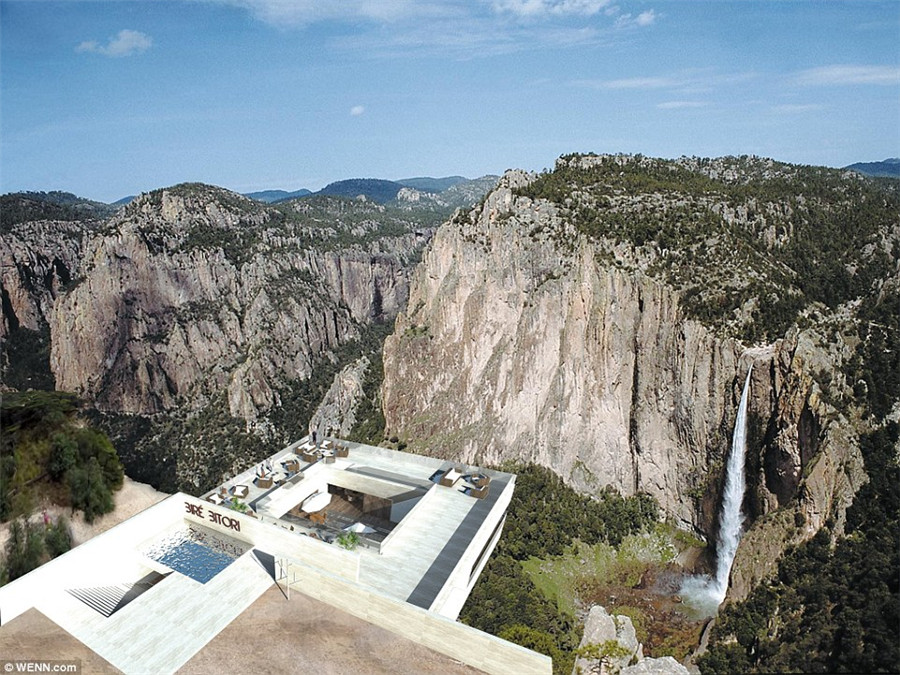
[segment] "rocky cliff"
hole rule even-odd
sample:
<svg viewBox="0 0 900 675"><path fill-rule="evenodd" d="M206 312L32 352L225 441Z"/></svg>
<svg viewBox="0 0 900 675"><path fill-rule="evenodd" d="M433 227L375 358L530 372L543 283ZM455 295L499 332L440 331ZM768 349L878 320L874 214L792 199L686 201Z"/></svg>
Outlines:
<svg viewBox="0 0 900 675"><path fill-rule="evenodd" d="M335 250L303 245L304 228L271 221L272 214L246 204L247 212L223 208L218 194L208 191L202 194L162 191L156 202L147 196L134 201L122 216L108 223L109 234L97 240L88 255L83 281L62 298L50 321L53 339L52 364L59 388L85 395L101 410L148 414L186 405L200 408L220 391L228 391L229 412L253 425L260 422L260 416L278 402L278 381L309 378L316 357L359 336L359 327L392 316L406 299L407 285L402 256L386 252L379 246L350 246ZM415 235L405 236L407 255L416 248Z"/></svg>
<svg viewBox="0 0 900 675"><path fill-rule="evenodd" d="M28 214L38 219L4 225L0 246L0 293L2 297L2 318L0 322L0 341L3 347L0 365L3 375L0 379L0 387L16 389L38 388L53 389L54 381L50 366L50 345L49 322L55 301L79 278L86 248L99 223L93 220L44 220L39 209L36 213L31 209Z"/></svg>
<svg viewBox="0 0 900 675"><path fill-rule="evenodd" d="M268 207L222 189L196 184L186 184L142 195L103 224L26 222L15 226L3 243L4 336L21 335L26 329L49 338L47 359L56 388L76 393L91 403L118 441L129 474L168 489L198 489L256 455L306 432L310 415L338 369L381 345L379 335L408 299L408 271L432 232L413 215L374 204L325 196Z"/></svg>
<svg viewBox="0 0 900 675"><path fill-rule="evenodd" d="M858 188L858 180L826 173L827 191L801 182L798 169L764 160L740 160L664 162L643 157L563 157L554 172L538 176L510 171L477 210L458 215L437 232L413 278L408 306L385 345L383 399L388 431L420 450L482 464L524 459L546 465L586 492L610 484L627 494L642 490L655 496L670 517L710 538L715 529L722 474L743 378L752 362L750 489L745 508L761 534L755 544L752 530L738 558L735 587L739 595L764 574L785 544L808 537L829 518L838 518L865 477L853 427L841 411L853 395L841 369L853 351L852 340L833 336L854 332L844 297L819 299L795 245L810 218L809 203L840 220L849 211L839 204ZM852 273L846 287L876 293L885 276L896 275L895 252L896 195L889 194L855 244L870 255L856 258ZM840 261L837 274L844 274L850 264Z"/></svg>
<svg viewBox="0 0 900 675"><path fill-rule="evenodd" d="M689 524L697 521L694 501L688 494L705 480L708 454L720 451L735 404L733 393L741 348L732 341L718 341L700 322L680 321L677 296L669 288L646 275L597 264L598 249L570 225L551 204L513 196L512 187L526 176L508 173L503 187L493 192L474 221L460 219L440 229L415 274L408 312L400 316L385 349L384 407L389 430L430 453L457 455L468 461L494 463L513 458L535 461L552 469L581 490L613 484L627 494L648 490L668 512Z"/></svg>

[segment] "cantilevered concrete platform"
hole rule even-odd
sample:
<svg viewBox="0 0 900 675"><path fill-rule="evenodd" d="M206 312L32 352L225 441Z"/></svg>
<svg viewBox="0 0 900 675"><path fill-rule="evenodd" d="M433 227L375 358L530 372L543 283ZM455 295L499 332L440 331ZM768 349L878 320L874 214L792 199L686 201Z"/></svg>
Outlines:
<svg viewBox="0 0 900 675"><path fill-rule="evenodd" d="M22 616L41 617L42 625L55 626L87 647L100 663L127 673L172 673L203 657L204 650L224 631L240 637L241 617L266 593L287 603L299 593L427 649L488 672L551 673L550 659L454 621L499 537L516 477L385 449L328 439L330 447L318 452L305 438L200 498L177 493L0 589L0 645L5 644L4 627ZM352 501L353 509L341 511L386 522L388 527L354 550L338 544L346 520L329 518L325 504L315 522L299 507L315 494ZM272 635L272 650L283 654L288 634ZM264 671L267 657L265 650L254 657ZM266 645L267 636L256 635L247 642ZM167 554L190 557L189 565ZM237 660L222 666L233 671ZM416 672L399 668L383 672Z"/></svg>

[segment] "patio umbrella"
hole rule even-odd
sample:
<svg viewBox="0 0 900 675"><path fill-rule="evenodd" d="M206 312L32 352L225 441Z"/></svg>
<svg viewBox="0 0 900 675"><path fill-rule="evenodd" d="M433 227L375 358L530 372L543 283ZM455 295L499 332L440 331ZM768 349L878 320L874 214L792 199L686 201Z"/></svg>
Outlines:
<svg viewBox="0 0 900 675"><path fill-rule="evenodd" d="M327 492L317 492L304 500L301 505L302 510L308 513L313 513L321 510L327 506L331 501L332 495Z"/></svg>

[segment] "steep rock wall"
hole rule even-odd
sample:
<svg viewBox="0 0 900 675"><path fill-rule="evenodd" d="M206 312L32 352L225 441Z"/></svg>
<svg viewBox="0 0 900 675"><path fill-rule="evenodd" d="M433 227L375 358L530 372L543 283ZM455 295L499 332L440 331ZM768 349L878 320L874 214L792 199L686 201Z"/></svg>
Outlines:
<svg viewBox="0 0 900 675"><path fill-rule="evenodd" d="M740 544L732 568L729 600L740 600L776 569L781 553L789 546L807 540L831 520L835 532L842 532L846 511L860 487L868 480L857 436L853 426L828 398L834 391L849 390L839 365L853 352L840 336L829 339L814 329L802 331L795 328L773 346L769 372L761 381L753 380L757 432L748 438L748 469L755 469L755 474L748 472L749 486L744 508L749 526ZM828 381L827 392L818 380Z"/></svg>
<svg viewBox="0 0 900 675"><path fill-rule="evenodd" d="M91 225L78 221L35 221L16 225L0 239L0 286L3 296L2 320L0 324L0 339L6 338L12 330L20 328L36 331L46 327L56 297L63 293L66 286L79 277L85 244L92 229Z"/></svg>
<svg viewBox="0 0 900 675"><path fill-rule="evenodd" d="M861 480L856 446L821 440L841 435L834 413L821 400L811 375L811 361L835 369L834 360L802 332L765 347L749 349L735 340L720 337L702 323L681 316L678 293L646 272L624 247L603 246L578 233L552 203L514 195L513 188L530 180L526 173L509 172L478 211L459 215L437 232L413 278L407 312L401 314L384 350L385 379L382 391L388 435L398 435L418 450L475 462L495 463L508 459L533 461L549 467L585 492L610 484L626 494L646 490L680 523L712 538L715 531L722 476L744 373L754 363L749 410L756 429L748 463L751 470L750 520L790 507L792 528L785 540L798 541L814 532L835 509L845 508ZM763 568L749 561L747 577L758 578ZM803 526L793 527L795 509Z"/></svg>
<svg viewBox="0 0 900 675"><path fill-rule="evenodd" d="M107 233L93 242L80 284L58 300L50 319L52 342L51 362L58 388L76 392L93 401L97 409L146 415L179 407L196 410L224 391L231 414L253 425L279 401L278 384L309 377L316 359L359 335L359 326L394 314L405 302L409 288L402 258L377 247L350 246L340 249L311 246L305 238L268 225L266 212L237 213L216 202L164 192L156 203L145 197L108 225ZM229 242L252 231L254 239L229 248ZM214 243L191 245L197 231ZM418 244L411 235L405 245L412 251Z"/></svg>
<svg viewBox="0 0 900 675"><path fill-rule="evenodd" d="M408 314L402 314L385 347L384 407L389 433L402 435L421 448L477 461L496 462L512 458L533 461L550 467L582 490L612 483L627 494L640 490L652 493L666 510L686 524L698 524L697 508L690 494L705 483L710 460L721 453L722 435L730 433L736 378L747 366L739 364L740 344L716 339L701 323L680 320L676 294L648 276L598 262L599 250L567 225L552 205L514 196L510 188L527 176L509 173L473 220L458 219L438 231L413 279Z"/></svg>

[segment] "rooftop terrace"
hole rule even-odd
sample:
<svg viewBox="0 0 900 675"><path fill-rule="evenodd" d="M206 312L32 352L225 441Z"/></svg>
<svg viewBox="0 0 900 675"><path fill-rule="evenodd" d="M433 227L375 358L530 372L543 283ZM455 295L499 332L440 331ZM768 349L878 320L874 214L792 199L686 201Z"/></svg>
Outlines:
<svg viewBox="0 0 900 675"><path fill-rule="evenodd" d="M480 539L493 538L513 492L514 475L382 448L328 438L315 445L306 437L223 483L203 496L206 501L244 513L298 535L304 535L332 545L340 545L342 534L356 532L360 546L359 581L390 596L429 609L485 524L491 525Z"/></svg>
<svg viewBox="0 0 900 675"><path fill-rule="evenodd" d="M199 498L178 492L0 589L0 645L7 634L6 625L34 609L114 668L127 672L174 673L227 629L239 631L236 619L276 584L283 598L299 593L465 663L491 672L550 673L550 659L454 621L499 538L516 479L513 475L375 447L326 438L318 448L303 438ZM359 538L361 546L349 546L346 535L352 530Z"/></svg>

